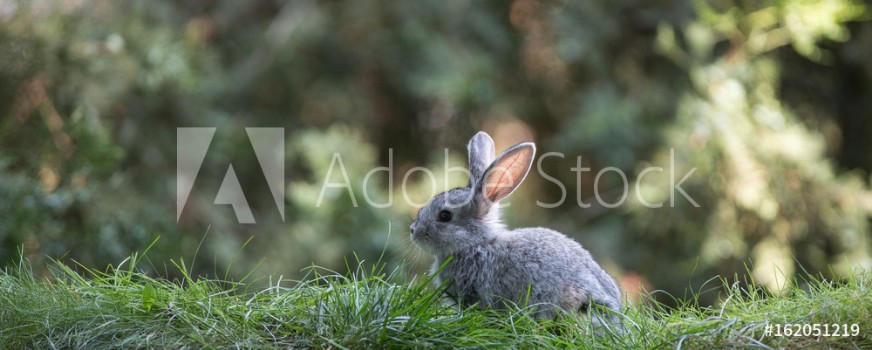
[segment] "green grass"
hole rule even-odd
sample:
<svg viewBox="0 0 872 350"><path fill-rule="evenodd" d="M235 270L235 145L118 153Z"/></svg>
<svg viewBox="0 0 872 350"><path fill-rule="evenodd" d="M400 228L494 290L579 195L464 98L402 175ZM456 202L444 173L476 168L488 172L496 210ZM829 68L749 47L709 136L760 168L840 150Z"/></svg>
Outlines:
<svg viewBox="0 0 872 350"><path fill-rule="evenodd" d="M872 344L872 280L862 273L839 285L819 280L807 279L803 288L796 287L778 297L757 291L750 293L734 284L725 283L728 294L721 306L700 309L692 301L672 310L650 300L640 306L625 309L623 332L594 328L587 320L564 315L556 320L538 321L529 317L530 307L498 311L461 309L449 303L423 279L407 279L397 272L387 274L358 267L353 273L341 275L313 268L308 281L254 291L246 289L248 285L191 277L183 264L176 264L184 278L179 281L159 280L137 272L138 257L134 255L120 266L103 272L85 269L84 277L61 263L53 264L51 279L36 278L25 262L0 272L0 348L91 348L360 348L631 348L811 348L868 349ZM843 323L860 325L860 334L855 337L763 337L765 325L780 323Z"/></svg>

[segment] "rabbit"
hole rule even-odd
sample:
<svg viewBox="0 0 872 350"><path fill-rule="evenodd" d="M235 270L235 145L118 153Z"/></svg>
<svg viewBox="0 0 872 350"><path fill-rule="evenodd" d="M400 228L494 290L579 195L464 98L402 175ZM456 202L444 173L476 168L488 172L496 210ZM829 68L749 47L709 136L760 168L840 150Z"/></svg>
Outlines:
<svg viewBox="0 0 872 350"><path fill-rule="evenodd" d="M434 283L440 286L444 281L447 295L463 306L477 304L484 308L503 308L509 303L536 305L534 316L543 319L556 317L556 307L574 313L589 313L592 303L610 309L608 318L614 321L622 306L622 294L614 279L602 269L579 243L557 231L540 227L509 230L500 220L499 201L512 193L524 179L530 170L535 154L535 145L531 142L520 143L508 149L494 159L494 142L486 132L478 132L468 144L470 178L467 187L452 189L437 195L418 211L416 219L410 225L411 241L436 258L431 269ZM451 261L438 271L450 256Z"/></svg>

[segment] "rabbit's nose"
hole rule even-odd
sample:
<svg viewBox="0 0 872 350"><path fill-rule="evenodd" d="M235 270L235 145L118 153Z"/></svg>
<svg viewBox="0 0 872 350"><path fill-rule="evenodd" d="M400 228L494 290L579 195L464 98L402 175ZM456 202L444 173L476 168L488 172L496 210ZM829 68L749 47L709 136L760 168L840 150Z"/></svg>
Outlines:
<svg viewBox="0 0 872 350"><path fill-rule="evenodd" d="M412 222L410 226L410 233L413 234L414 234L417 228L418 227L417 222Z"/></svg>

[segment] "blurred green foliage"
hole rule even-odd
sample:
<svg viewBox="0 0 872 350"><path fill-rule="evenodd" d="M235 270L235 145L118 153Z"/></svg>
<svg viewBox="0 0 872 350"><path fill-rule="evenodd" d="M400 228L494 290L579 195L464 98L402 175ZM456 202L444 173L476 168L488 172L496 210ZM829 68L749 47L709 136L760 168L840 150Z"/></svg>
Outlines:
<svg viewBox="0 0 872 350"><path fill-rule="evenodd" d="M643 286L680 294L688 284L699 285L715 274L745 273L747 262L754 277L775 291L794 273L804 269L831 277L845 276L853 267L872 268L870 244L872 102L872 26L869 7L860 1L613 1L605 3L521 0L419 2L345 1L43 1L21 2L0 0L0 258L5 264L17 259L18 248L38 266L47 257L66 257L90 266L115 263L161 236L150 255L160 273L167 259L197 255L197 273L242 277L260 264L259 274L294 276L311 263L342 270L350 253L376 260L385 248L389 262L422 268L429 261L407 241L408 224L416 209L408 201L423 203L432 193L466 183L461 175L444 173L445 168L465 165L464 142L478 129L492 133L499 149L533 138L542 152L562 152L565 156L542 159L542 171L565 184L565 192L536 172L512 199L506 218L511 225L544 225L566 232L584 244L631 292ZM217 132L180 221L175 220L176 127L217 126ZM286 128L286 219L280 218L243 128L280 127ZM229 163L234 165L258 224L237 225L231 207L211 204ZM596 203L597 193L608 203L619 201L623 184L615 173L596 174L612 166L629 174L627 203L612 210ZM671 206L670 173L679 179L692 170L682 187L701 207L696 207L679 195ZM338 153L353 187L322 189L324 181L343 182L338 167L326 178ZM419 171L403 186L406 173L418 165L434 170L436 188ZM363 178L372 169L390 164L393 173L376 173L364 189ZM366 204L365 194L380 204L391 198L394 205L382 209ZM553 203L565 195L566 202L554 209L539 208L535 202ZM579 165L592 168L580 176L569 169ZM649 166L665 169L636 178ZM655 210L638 199L665 204ZM581 209L576 200L595 205Z"/></svg>

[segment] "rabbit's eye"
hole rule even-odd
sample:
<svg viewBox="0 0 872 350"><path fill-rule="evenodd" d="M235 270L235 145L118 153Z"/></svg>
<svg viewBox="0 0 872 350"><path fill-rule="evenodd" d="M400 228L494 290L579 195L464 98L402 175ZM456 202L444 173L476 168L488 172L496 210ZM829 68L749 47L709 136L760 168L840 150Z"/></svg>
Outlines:
<svg viewBox="0 0 872 350"><path fill-rule="evenodd" d="M443 222L447 222L451 220L452 218L452 214L450 211L446 210L443 210L439 212L438 217L438 221Z"/></svg>

